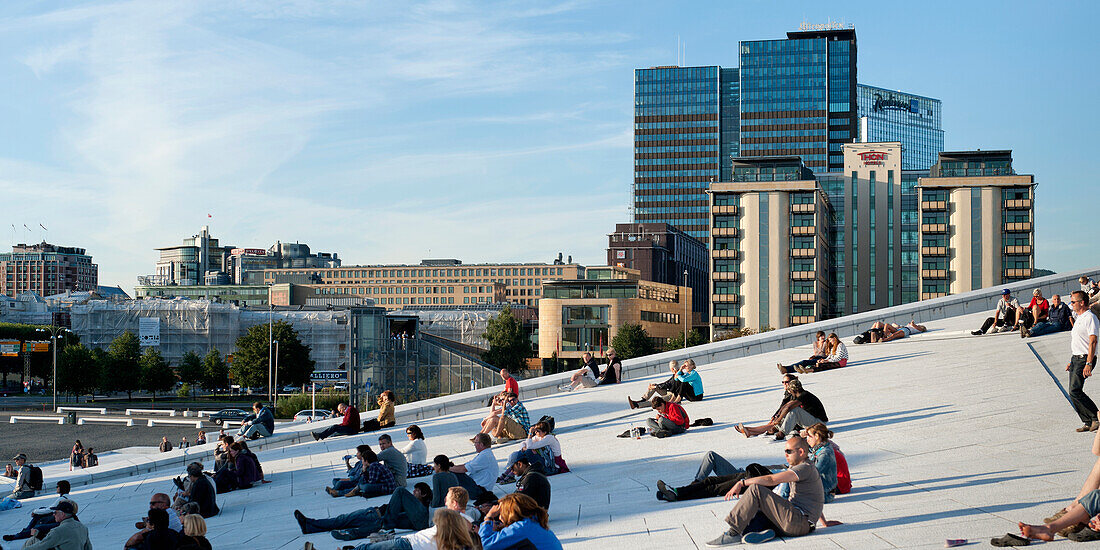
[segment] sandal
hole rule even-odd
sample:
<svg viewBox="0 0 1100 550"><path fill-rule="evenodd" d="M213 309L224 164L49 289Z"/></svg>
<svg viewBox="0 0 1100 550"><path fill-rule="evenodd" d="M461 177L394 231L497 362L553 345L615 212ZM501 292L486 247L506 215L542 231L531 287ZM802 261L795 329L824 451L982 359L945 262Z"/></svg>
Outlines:
<svg viewBox="0 0 1100 550"><path fill-rule="evenodd" d="M997 547L1022 546L1030 545L1030 540L1026 538L1016 535L1007 532L1004 536L990 539L990 545Z"/></svg>

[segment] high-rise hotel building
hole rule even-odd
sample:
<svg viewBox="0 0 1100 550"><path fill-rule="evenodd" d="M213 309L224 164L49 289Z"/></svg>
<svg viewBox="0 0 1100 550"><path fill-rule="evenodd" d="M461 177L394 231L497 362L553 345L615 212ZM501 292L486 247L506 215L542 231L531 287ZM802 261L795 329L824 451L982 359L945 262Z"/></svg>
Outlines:
<svg viewBox="0 0 1100 550"><path fill-rule="evenodd" d="M968 291L1016 280L1031 278L1034 264L1034 179L1032 175L1016 174L1012 166L1011 150L940 152L938 163L932 167L930 176L920 178L921 299Z"/></svg>
<svg viewBox="0 0 1100 550"><path fill-rule="evenodd" d="M742 157L734 160L732 181L713 184L711 191L711 334L741 328L782 327L995 285L1031 276L1034 260L1033 241L1034 177L1013 172L1010 151L976 151L941 153L930 173L903 170L904 154L901 142L845 144L842 150L845 161L842 173L814 174L796 157Z"/></svg>
<svg viewBox="0 0 1100 550"><path fill-rule="evenodd" d="M944 137L941 118L942 105L940 100L923 96L866 85L860 83L857 87L859 126L859 141L876 143L896 141L902 143L903 159L902 170L929 170L938 160L937 154L944 149Z"/></svg>

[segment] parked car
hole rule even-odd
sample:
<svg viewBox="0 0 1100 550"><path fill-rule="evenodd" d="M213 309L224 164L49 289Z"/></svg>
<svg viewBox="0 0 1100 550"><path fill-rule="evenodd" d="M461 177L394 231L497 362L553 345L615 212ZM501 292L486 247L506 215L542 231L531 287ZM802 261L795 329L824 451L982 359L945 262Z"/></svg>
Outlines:
<svg viewBox="0 0 1100 550"><path fill-rule="evenodd" d="M297 393L301 391L301 388L297 386L288 385L283 387L280 391L283 393Z"/></svg>
<svg viewBox="0 0 1100 550"><path fill-rule="evenodd" d="M348 391L348 384L346 383L340 382L342 383L337 383L333 385L333 390L337 392L344 392Z"/></svg>
<svg viewBox="0 0 1100 550"><path fill-rule="evenodd" d="M210 416L211 420L220 426L226 421L238 421L242 420L251 414L251 413L241 409L222 409Z"/></svg>
<svg viewBox="0 0 1100 550"><path fill-rule="evenodd" d="M329 410L319 409L313 409L311 410L302 410L295 414L293 418L294 421L316 421L330 418L333 416L333 412Z"/></svg>

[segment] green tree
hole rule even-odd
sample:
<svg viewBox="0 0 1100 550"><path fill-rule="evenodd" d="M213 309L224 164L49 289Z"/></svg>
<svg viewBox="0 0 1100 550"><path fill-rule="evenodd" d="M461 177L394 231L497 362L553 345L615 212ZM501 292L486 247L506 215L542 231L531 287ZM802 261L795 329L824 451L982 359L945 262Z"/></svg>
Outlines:
<svg viewBox="0 0 1100 550"><path fill-rule="evenodd" d="M666 350L670 350L681 349L687 347L691 347L708 343L708 340L701 329L695 328L688 332L687 346L684 345L683 332L678 332L674 337L670 338L664 348Z"/></svg>
<svg viewBox="0 0 1100 550"><path fill-rule="evenodd" d="M188 351L182 356L177 370L180 380L187 385L189 389L193 389L204 377L204 369L202 360L197 354L192 351Z"/></svg>
<svg viewBox="0 0 1100 550"><path fill-rule="evenodd" d="M611 343L611 347L615 350L618 357L623 360L652 354L656 351L656 347L646 331L640 324L624 323L618 330Z"/></svg>
<svg viewBox="0 0 1100 550"><path fill-rule="evenodd" d="M220 353L217 348L212 348L203 359L203 376L200 383L204 389L212 391L229 387L229 379L228 377L229 369L228 365Z"/></svg>
<svg viewBox="0 0 1100 550"><path fill-rule="evenodd" d="M132 400L132 392L140 388L141 367L140 362L142 354L138 338L131 331L126 331L112 341L108 348L109 362L108 368L104 370L103 381L107 390L127 392L128 400Z"/></svg>
<svg viewBox="0 0 1100 550"><path fill-rule="evenodd" d="M59 391L68 393L75 396L93 392L100 380L99 364L94 353L86 347L79 344L75 345L69 344L61 351L58 358L58 377L57 386Z"/></svg>
<svg viewBox="0 0 1100 550"><path fill-rule="evenodd" d="M525 368L525 360L532 355L531 345L529 339L520 322L514 315L509 307L505 306L497 317L488 321L486 331L482 336L489 342L490 349L482 354L482 359L488 363L498 368L506 368L513 372L518 372Z"/></svg>
<svg viewBox="0 0 1100 550"><path fill-rule="evenodd" d="M139 388L151 392L153 403L158 392L171 390L177 379L174 373L157 348L153 347L147 347L140 359L140 367Z"/></svg>
<svg viewBox="0 0 1100 550"><path fill-rule="evenodd" d="M316 363L310 358L310 348L302 343L292 325L284 321L277 321L272 327L271 341L268 337L268 325L256 325L249 328L245 335L238 338L233 363L230 367L235 383L245 386L267 386L269 367L268 361L269 344L272 340L278 342L277 378L279 383L298 386L307 383Z"/></svg>
<svg viewBox="0 0 1100 550"><path fill-rule="evenodd" d="M96 367L97 378L94 390L104 393L111 391L113 383L111 379L113 376L111 367L112 363L111 357L108 351L100 348L91 348L90 352L95 363Z"/></svg>

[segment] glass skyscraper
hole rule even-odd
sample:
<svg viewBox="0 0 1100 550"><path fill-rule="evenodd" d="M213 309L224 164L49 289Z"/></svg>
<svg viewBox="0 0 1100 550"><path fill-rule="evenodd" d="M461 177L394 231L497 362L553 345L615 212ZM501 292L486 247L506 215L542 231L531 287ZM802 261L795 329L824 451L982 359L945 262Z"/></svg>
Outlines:
<svg viewBox="0 0 1100 550"><path fill-rule="evenodd" d="M741 96L740 155L747 156L799 155L808 168L817 173L843 170L842 144L854 141L858 134L856 95L856 37L854 29L786 33L787 39L740 42L740 92Z"/></svg>
<svg viewBox="0 0 1100 550"><path fill-rule="evenodd" d="M711 66L696 67L659 67L635 70L634 222L662 222L675 226L693 237L705 240L709 236L708 199L706 193L711 183L728 176L730 159L738 154L739 87L738 70Z"/></svg>
<svg viewBox="0 0 1100 550"><path fill-rule="evenodd" d="M938 161L938 155L944 149L944 135L941 122L941 100L867 85L859 84L857 88L859 125L859 140L863 142L901 142L903 147L903 170L928 170Z"/></svg>

